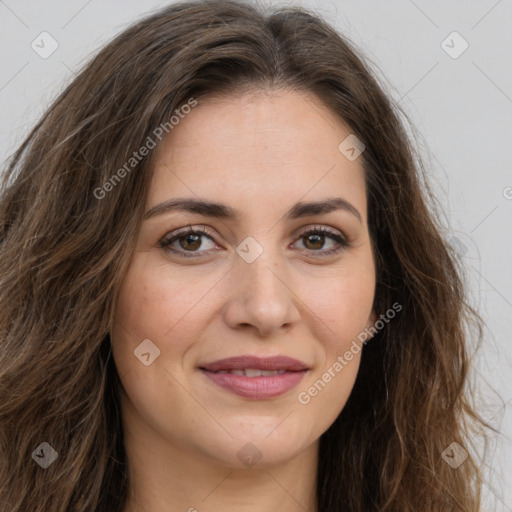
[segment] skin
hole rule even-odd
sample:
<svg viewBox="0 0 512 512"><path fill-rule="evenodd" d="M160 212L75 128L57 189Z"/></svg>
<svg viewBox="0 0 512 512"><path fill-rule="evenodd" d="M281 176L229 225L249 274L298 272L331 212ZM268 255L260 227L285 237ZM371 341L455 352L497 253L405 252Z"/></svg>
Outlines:
<svg viewBox="0 0 512 512"><path fill-rule="evenodd" d="M343 409L353 387L360 362L359 352L306 404L300 403L297 396L312 386L347 351L360 332L374 323L375 268L367 223L366 191L361 158L350 162L337 147L352 132L314 96L283 90L258 92L227 98L208 97L180 121L157 149L157 162L145 211L167 199L184 197L221 202L240 211L239 219L218 219L191 212L171 211L144 220L128 271L119 292L111 336L114 358L124 388L121 399L130 482L130 497L125 512L145 512L222 510L228 512L315 511L319 439ZM276 398L256 400L237 396L212 384L197 367L201 364L243 354L264 356L282 354L304 361L310 369L295 388ZM288 221L283 215L296 203L322 200L340 196L360 212L361 220L344 209ZM214 239L204 236L187 244L186 235L171 244L176 251L200 254L197 258L182 257L158 245L161 239L186 226L205 226ZM303 231L324 226L347 238L351 246L331 255L321 255L340 245L329 237L301 236ZM264 250L251 264L236 253L237 246L250 235ZM147 338L160 349L160 355L146 367L133 352ZM250 467L236 456L246 443L254 444L262 458Z"/></svg>

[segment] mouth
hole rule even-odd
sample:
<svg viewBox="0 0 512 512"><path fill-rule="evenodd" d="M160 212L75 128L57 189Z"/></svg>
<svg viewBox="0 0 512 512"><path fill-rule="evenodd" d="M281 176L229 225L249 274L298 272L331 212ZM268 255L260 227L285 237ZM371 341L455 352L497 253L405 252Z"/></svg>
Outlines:
<svg viewBox="0 0 512 512"><path fill-rule="evenodd" d="M239 356L220 360L200 366L199 370L212 382L224 390L245 398L254 399L261 399L277 397L293 389L302 379L309 369L305 363L286 356L276 356L263 358L255 356Z"/></svg>
<svg viewBox="0 0 512 512"><path fill-rule="evenodd" d="M211 373L223 374L244 375L251 378L253 377L266 376L266 377L271 376L280 375L288 371L283 369L279 370L263 370L255 368L249 369L251 368L245 368L247 369L242 369L222 370Z"/></svg>

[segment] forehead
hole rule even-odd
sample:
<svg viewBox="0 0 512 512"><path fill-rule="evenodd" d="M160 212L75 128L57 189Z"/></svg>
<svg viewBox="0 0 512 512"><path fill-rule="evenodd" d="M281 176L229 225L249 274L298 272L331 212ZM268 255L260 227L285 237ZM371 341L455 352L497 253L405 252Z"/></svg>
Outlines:
<svg viewBox="0 0 512 512"><path fill-rule="evenodd" d="M312 200L328 196L340 195L356 204L365 217L366 197L362 159L349 160L339 149L340 143L351 134L350 128L315 96L303 92L289 91L270 92L267 91L231 97L207 97L182 118L173 128L158 148L155 170L147 205L182 196L196 196L229 203L241 210L260 207L281 209L300 200Z"/></svg>

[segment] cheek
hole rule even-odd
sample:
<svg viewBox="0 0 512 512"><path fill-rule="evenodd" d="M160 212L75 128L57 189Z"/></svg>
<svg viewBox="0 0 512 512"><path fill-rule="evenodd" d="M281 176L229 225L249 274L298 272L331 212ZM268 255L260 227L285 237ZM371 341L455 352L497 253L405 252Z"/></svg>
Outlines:
<svg viewBox="0 0 512 512"><path fill-rule="evenodd" d="M193 334L187 314L191 310L195 297L187 288L180 292L181 283L176 283L176 278L164 277L160 265L151 264L150 259L142 255L135 258L120 287L114 318L111 338L114 360L125 391L140 413L156 426L158 424L159 412L169 407L169 395L160 393L162 389L177 389L174 399L177 403L186 402L187 396L182 396L171 375L177 370L179 376L182 357L189 347ZM150 340L153 345L146 343L151 360L156 352L154 346L159 350L158 356L147 366L138 358L136 353L144 353L138 348L144 340ZM146 400L148 396L152 397L150 401Z"/></svg>
<svg viewBox="0 0 512 512"><path fill-rule="evenodd" d="M350 344L367 325L372 309L375 290L375 276L370 266L352 267L345 272L339 272L319 285L313 281L307 292L308 299L307 304L318 319L317 325L320 331L316 332L318 339L323 340L327 350L331 353L335 351L339 353L346 350L345 346Z"/></svg>
<svg viewBox="0 0 512 512"><path fill-rule="evenodd" d="M112 343L114 356L120 375L134 369L139 369L140 362L134 356L134 351L144 340L148 339L157 346L161 352L162 348L161 340L163 333L171 328L173 324L172 312L174 309L169 297L163 293L164 287L146 264L146 258L140 257L134 260L120 287L113 323L112 334Z"/></svg>
<svg viewBox="0 0 512 512"><path fill-rule="evenodd" d="M163 319L161 315L161 311L162 303L166 302L167 298L159 293L155 288L155 283L148 272L139 272L136 266L126 277L120 290L114 319L115 331L119 339L134 341L140 339L150 338L155 335L158 331L157 327Z"/></svg>
<svg viewBox="0 0 512 512"><path fill-rule="evenodd" d="M311 308L317 317L315 337L320 341L323 347L318 367L300 388L297 398L298 404L316 418L316 428L323 432L333 423L344 407L352 391L358 373L363 346L357 337L364 331L371 313L374 295L374 275L366 269L359 272L353 272L344 276L339 273L324 290L319 289L311 293Z"/></svg>
<svg viewBox="0 0 512 512"><path fill-rule="evenodd" d="M323 337L324 353L325 358L302 396L303 400L298 401L303 404L313 402L319 411L324 411L325 416L324 421L327 426L334 421L345 405L352 390L358 373L361 355L363 349L359 336L367 326L371 314L375 290L375 276L372 265L352 265L349 272L338 274L338 279L332 281L322 298L319 307L325 311L326 323L329 327L328 335Z"/></svg>
<svg viewBox="0 0 512 512"><path fill-rule="evenodd" d="M142 255L136 257L124 280L119 293L115 317L115 325L123 332L122 336L128 336L134 340L154 337L161 339L183 318L191 307L191 303L198 300L197 294L191 293L193 286L182 283L173 276L166 276L159 264L155 265L150 258Z"/></svg>
<svg viewBox="0 0 512 512"><path fill-rule="evenodd" d="M154 361L155 366L161 366L165 360L166 367L171 367L181 361L181 357L202 327L196 306L205 294L205 280L184 273L180 275L167 271L161 263L156 263L147 255L142 253L135 257L124 279L119 292L112 331L112 342L115 359L119 369L125 373L131 369L139 369L140 362L134 357L134 351L144 340L149 339L160 349L160 357Z"/></svg>

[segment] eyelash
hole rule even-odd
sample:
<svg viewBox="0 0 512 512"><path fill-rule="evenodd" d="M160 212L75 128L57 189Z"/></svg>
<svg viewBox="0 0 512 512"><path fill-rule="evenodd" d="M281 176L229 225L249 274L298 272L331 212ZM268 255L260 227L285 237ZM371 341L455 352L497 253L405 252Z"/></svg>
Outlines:
<svg viewBox="0 0 512 512"><path fill-rule="evenodd" d="M165 237L159 241L160 248L178 255L178 257L189 258L196 258L201 257L201 253L209 251L187 251L177 250L170 247L172 243L190 234L206 236L214 241L213 235L204 227L199 227L193 228L189 225L188 228L180 229L171 236L167 238ZM339 245L338 247L327 251L317 250L308 250L314 253L320 253L321 257L333 255L351 246L341 235L323 226L308 229L302 232L298 237L300 239L315 234L327 235L331 239L337 242Z"/></svg>

